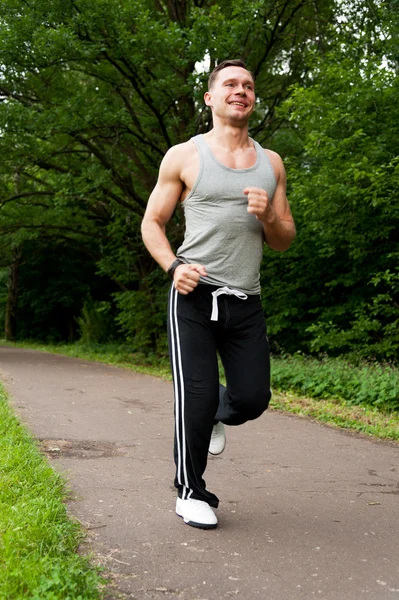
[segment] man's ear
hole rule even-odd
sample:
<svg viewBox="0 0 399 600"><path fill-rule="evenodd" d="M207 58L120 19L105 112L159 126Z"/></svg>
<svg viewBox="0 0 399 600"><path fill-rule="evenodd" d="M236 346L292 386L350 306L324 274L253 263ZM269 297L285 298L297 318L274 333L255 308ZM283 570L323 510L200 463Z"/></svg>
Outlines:
<svg viewBox="0 0 399 600"><path fill-rule="evenodd" d="M212 103L211 94L208 90L206 93L205 91L204 98L205 104L208 106L212 106Z"/></svg>

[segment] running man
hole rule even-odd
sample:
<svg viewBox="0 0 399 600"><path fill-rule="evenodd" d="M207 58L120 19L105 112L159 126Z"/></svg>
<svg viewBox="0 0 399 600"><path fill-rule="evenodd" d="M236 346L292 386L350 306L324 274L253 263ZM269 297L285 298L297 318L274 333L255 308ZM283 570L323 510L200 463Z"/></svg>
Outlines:
<svg viewBox="0 0 399 600"><path fill-rule="evenodd" d="M208 529L217 527L216 509L219 501L215 494L207 490L204 478L208 453L220 454L225 448L225 425L239 425L260 416L267 408L270 400L270 377L269 348L260 296L260 268L264 242L277 252L287 250L295 236L295 225L286 196L286 174L280 155L264 149L248 135L248 120L255 107L255 84L253 76L241 60L228 60L219 64L210 75L204 103L212 110L213 130L170 148L162 161L158 181L150 197L142 225L143 240L150 253L173 281L169 295L168 318L168 336L175 397L175 430L174 453L176 467L175 484L177 491L176 512L188 525ZM183 205L186 227L184 241L175 255L166 236L166 226L179 202ZM217 353L219 353L226 375L226 388L219 384Z"/></svg>

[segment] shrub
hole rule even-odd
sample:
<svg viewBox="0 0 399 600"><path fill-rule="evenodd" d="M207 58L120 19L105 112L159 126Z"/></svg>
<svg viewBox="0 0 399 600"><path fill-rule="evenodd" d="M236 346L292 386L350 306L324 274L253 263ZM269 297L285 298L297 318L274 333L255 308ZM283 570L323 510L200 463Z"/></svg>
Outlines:
<svg viewBox="0 0 399 600"><path fill-rule="evenodd" d="M283 391L291 391L314 398L327 399L335 398L345 400L348 404L373 406L384 411L399 411L399 369L388 364L370 363L361 363L356 365L342 359L326 359L318 360L299 355L280 358L272 358L272 388Z"/></svg>

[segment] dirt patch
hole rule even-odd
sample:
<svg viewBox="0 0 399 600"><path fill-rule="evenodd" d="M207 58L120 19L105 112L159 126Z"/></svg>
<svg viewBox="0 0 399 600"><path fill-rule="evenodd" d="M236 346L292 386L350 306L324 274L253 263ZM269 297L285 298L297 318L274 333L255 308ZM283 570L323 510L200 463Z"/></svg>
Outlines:
<svg viewBox="0 0 399 600"><path fill-rule="evenodd" d="M54 459L66 457L70 458L85 459L85 460L103 458L115 456L125 456L127 453L127 447L120 447L116 444L112 442L91 441L56 439L41 439L39 443L40 450L48 457ZM133 447L134 445L128 446Z"/></svg>

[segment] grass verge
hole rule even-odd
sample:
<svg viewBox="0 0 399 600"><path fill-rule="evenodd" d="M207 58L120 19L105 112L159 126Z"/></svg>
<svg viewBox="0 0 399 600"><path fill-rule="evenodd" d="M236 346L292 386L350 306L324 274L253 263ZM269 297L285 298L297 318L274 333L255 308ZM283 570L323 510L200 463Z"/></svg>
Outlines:
<svg viewBox="0 0 399 600"><path fill-rule="evenodd" d="M292 413L319 421L329 425L355 431L381 439L399 441L399 413L385 413L372 408L360 406L352 406L339 399L323 400L316 400L311 398L299 397L291 393L282 394L278 393L273 396L271 404L272 408Z"/></svg>
<svg viewBox="0 0 399 600"><path fill-rule="evenodd" d="M353 430L382 439L399 441L399 411L389 409L389 404L384 399L394 400L399 379L398 369L376 365L368 369L365 365L357 367L340 360L318 361L301 357L289 357L285 359L272 359L272 385L274 393L271 404L272 408L311 418L332 426ZM168 359L132 353L127 346L114 344L43 344L35 342L20 342L6 345L50 352L88 360L93 360L170 380L171 376ZM365 402L367 388L370 392L369 403Z"/></svg>
<svg viewBox="0 0 399 600"><path fill-rule="evenodd" d="M68 516L65 502L68 496L64 479L53 471L39 451L34 440L12 413L4 390L0 385L0 598L10 600L96 600L101 598L104 581L99 570L91 564L89 558L78 554L78 547L83 538L82 528Z"/></svg>
<svg viewBox="0 0 399 600"><path fill-rule="evenodd" d="M282 389L288 389L302 395L325 400L330 399L340 398L350 405L361 405L375 408L382 412L399 412L399 368L391 364L372 363L362 362L354 363L342 358L323 358L319 360L299 354L282 358L276 358L272 361L273 385Z"/></svg>

